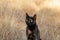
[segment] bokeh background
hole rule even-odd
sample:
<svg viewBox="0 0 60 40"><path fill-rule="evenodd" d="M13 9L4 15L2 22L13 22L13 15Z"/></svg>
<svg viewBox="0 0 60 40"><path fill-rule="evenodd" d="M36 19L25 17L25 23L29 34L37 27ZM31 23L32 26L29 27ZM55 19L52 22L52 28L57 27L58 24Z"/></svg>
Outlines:
<svg viewBox="0 0 60 40"><path fill-rule="evenodd" d="M26 37L26 27L27 25L25 23L25 19L26 15L24 14L28 13L31 17L32 16L35 14L37 15L37 21L36 21L39 28L40 34L42 40L60 40L60 0L0 0L0 40L27 40Z"/></svg>

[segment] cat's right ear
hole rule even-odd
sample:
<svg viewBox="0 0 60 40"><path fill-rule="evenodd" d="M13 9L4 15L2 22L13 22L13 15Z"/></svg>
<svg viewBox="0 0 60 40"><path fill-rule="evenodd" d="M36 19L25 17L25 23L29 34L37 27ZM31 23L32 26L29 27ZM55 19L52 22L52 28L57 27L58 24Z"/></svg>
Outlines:
<svg viewBox="0 0 60 40"><path fill-rule="evenodd" d="M26 18L29 17L28 13L26 13Z"/></svg>
<svg viewBox="0 0 60 40"><path fill-rule="evenodd" d="M33 18L36 20L36 14L34 14Z"/></svg>

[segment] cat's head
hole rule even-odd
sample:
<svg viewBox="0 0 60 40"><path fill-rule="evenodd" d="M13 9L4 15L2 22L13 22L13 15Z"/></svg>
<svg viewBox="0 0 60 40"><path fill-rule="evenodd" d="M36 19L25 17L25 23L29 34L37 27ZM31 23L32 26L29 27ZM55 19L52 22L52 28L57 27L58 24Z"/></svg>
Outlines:
<svg viewBox="0 0 60 40"><path fill-rule="evenodd" d="M35 16L29 16L26 12L26 20L25 21L28 26L30 26L36 24L36 14L33 15Z"/></svg>

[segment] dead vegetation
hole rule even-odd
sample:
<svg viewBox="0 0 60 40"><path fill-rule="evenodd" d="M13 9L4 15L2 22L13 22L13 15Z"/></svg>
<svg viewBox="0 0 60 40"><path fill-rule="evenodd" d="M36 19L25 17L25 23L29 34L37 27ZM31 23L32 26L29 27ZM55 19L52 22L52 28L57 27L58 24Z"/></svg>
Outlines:
<svg viewBox="0 0 60 40"><path fill-rule="evenodd" d="M39 30L40 30L40 35L41 35L42 40L60 40L60 19L59 18L60 18L60 13L59 10L57 12L56 9L48 8L47 6L46 8L39 9L38 6L36 6L38 4L39 5L38 3L35 5L33 1L32 2L31 5L30 5L30 3L24 5L24 4L23 5L18 3L19 2L19 0L17 2L13 0L13 1L11 0L11 1L6 0L6 1L2 0L0 1L0 40L26 40L26 34L25 34L25 30L26 30L26 24L25 24L25 13L28 12L28 14L33 15L35 13L37 14L37 23L39 27ZM22 3L24 0L21 2ZM29 1L26 1L29 2ZM39 2L39 1L36 1ZM17 4L15 5L15 4ZM30 1L31 2L31 1ZM15 2L16 2L16 3ZM28 5L29 4L29 5ZM30 5L30 6L29 5ZM34 5L34 6L33 6Z"/></svg>

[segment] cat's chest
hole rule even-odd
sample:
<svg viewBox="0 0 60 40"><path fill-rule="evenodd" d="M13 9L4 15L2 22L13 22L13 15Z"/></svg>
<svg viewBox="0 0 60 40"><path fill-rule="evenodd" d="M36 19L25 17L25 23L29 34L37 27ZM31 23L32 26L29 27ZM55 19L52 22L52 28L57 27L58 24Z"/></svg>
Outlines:
<svg viewBox="0 0 60 40"><path fill-rule="evenodd" d="M28 27L28 29L32 31L36 29L36 26L32 26Z"/></svg>
<svg viewBox="0 0 60 40"><path fill-rule="evenodd" d="M32 28L34 27L30 28L32 27L28 28L28 33L30 34L31 33L35 33L36 32L36 28Z"/></svg>
<svg viewBox="0 0 60 40"><path fill-rule="evenodd" d="M29 31L28 29L28 34L30 34L34 32L30 30Z"/></svg>

